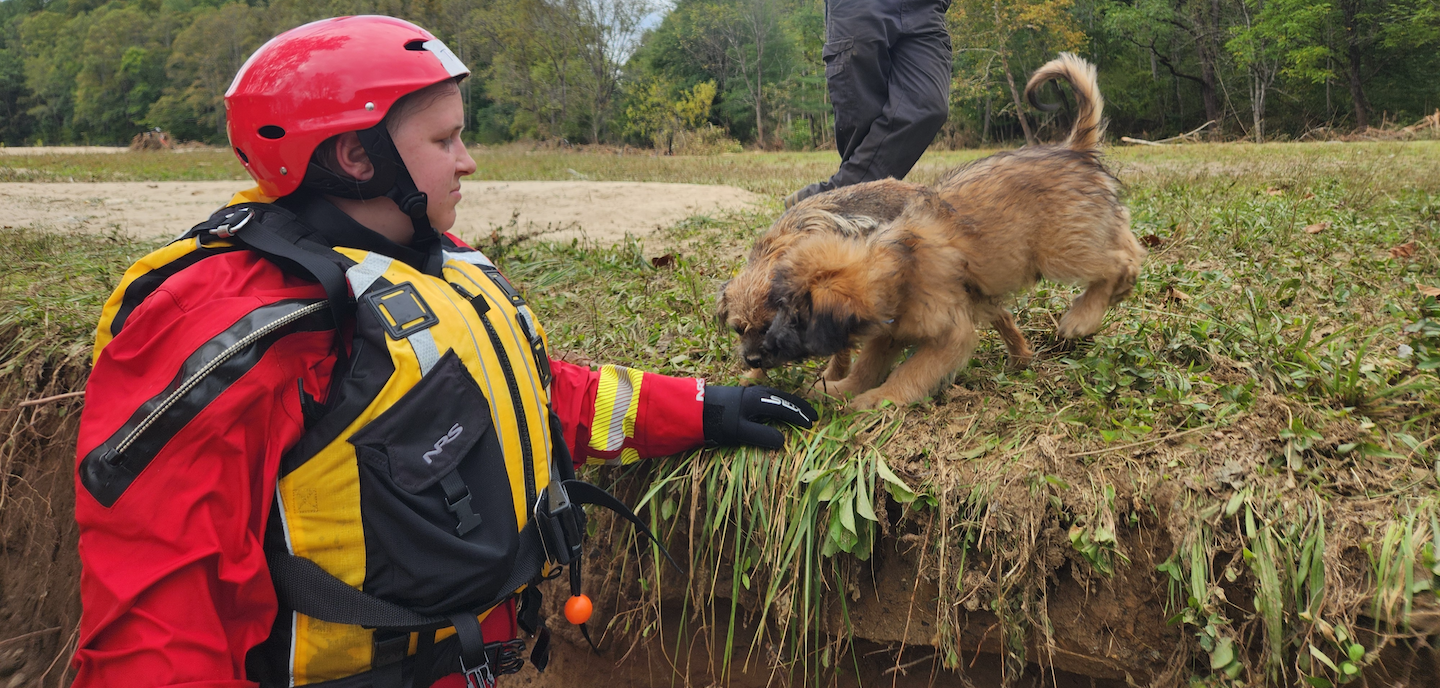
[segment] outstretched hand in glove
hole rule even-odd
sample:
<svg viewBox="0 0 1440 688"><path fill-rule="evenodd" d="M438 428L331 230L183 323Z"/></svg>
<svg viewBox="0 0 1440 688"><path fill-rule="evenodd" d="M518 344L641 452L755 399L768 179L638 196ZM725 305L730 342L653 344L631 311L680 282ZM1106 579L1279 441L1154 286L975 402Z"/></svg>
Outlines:
<svg viewBox="0 0 1440 688"><path fill-rule="evenodd" d="M706 386L704 392L703 425L706 444L713 446L747 444L772 449L781 449L785 443L781 431L755 421L763 419L778 420L804 428L811 428L818 416L814 408L800 397L765 386L736 387L732 386Z"/></svg>

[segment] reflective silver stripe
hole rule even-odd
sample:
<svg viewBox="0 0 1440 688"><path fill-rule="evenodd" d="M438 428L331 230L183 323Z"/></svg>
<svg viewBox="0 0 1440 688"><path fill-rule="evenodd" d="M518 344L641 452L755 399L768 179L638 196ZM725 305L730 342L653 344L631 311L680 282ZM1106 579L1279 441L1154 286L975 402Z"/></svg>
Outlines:
<svg viewBox="0 0 1440 688"><path fill-rule="evenodd" d="M295 661L296 647L298 635L298 612L292 611L291 616L290 643L288 673L288 688L296 688L295 677Z"/></svg>
<svg viewBox="0 0 1440 688"><path fill-rule="evenodd" d="M452 78L469 74L469 70L464 65L444 43L437 39L423 42L422 47L436 56L443 67Z"/></svg>
<svg viewBox="0 0 1440 688"><path fill-rule="evenodd" d="M365 259L360 263L349 268L346 274L353 292L357 297L365 292L391 265L393 260L377 253L372 252L367 254Z"/></svg>
<svg viewBox="0 0 1440 688"><path fill-rule="evenodd" d="M407 337L415 353L422 375L427 374L438 362L440 354L433 336L429 328L415 332Z"/></svg>
<svg viewBox="0 0 1440 688"><path fill-rule="evenodd" d="M455 252L443 251L443 256L446 261L454 260L480 266L495 267L493 263L485 256L480 251L471 251Z"/></svg>
<svg viewBox="0 0 1440 688"><path fill-rule="evenodd" d="M617 387L608 430L605 451L613 451L621 448L626 438L624 430L624 422L629 409L634 390L629 375L628 369L620 366L614 366Z"/></svg>
<svg viewBox="0 0 1440 688"><path fill-rule="evenodd" d="M295 659L298 616L297 612L292 611L291 628L288 663L288 685L293 688L295 684ZM280 516L281 527L288 553L293 555L294 551L285 507L278 482L277 481L275 498L278 512Z"/></svg>
<svg viewBox="0 0 1440 688"><path fill-rule="evenodd" d="M525 321L526 329L529 333L533 333L537 338L539 335L539 330L536 325L536 321L528 305L520 305L517 310L520 317Z"/></svg>

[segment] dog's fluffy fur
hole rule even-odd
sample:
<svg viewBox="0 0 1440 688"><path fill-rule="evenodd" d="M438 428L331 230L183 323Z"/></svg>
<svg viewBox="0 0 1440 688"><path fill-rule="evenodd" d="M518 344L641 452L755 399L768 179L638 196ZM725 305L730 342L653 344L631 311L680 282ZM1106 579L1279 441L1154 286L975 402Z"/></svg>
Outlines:
<svg viewBox="0 0 1440 688"><path fill-rule="evenodd" d="M1027 364L1032 354L1004 305L1010 297L1042 278L1087 286L1060 321L1058 334L1066 339L1087 336L1098 330L1106 310L1131 291L1145 253L1129 229L1129 214L1118 197L1119 183L1099 164L1097 147L1104 127L1094 67L1076 56L1063 54L1034 73L1025 90L1030 99L1047 80L1066 79L1075 91L1078 117L1065 142L993 155L950 172L932 189L891 180L850 187L849 206L862 205L856 196L883 190L886 199L871 206L894 209L898 196L908 196L894 219L870 215L881 224L866 232L833 220L802 222L804 202L788 212L757 244L750 261L722 293L719 312L741 335L741 353L749 365L760 369L811 356L834 356L825 378L834 380L853 346L863 346L857 362L831 390L858 394L852 405L866 409L886 400L904 404L922 399L966 363L977 344L977 326L995 326L1017 364ZM915 352L891 374L891 366L909 346ZM844 217L818 199L810 208Z"/></svg>
<svg viewBox="0 0 1440 688"><path fill-rule="evenodd" d="M741 339L740 355L750 368L747 382L763 379L764 370L804 356L783 357L765 346L765 336L776 314L776 305L771 298L775 263L800 240L813 234L835 234L857 238L867 236L881 225L896 219L915 195L926 190L923 185L887 179L844 187L804 199L788 210L756 242L743 269L722 287L718 301L717 316L721 323L735 331ZM851 356L834 356L826 373L827 380L840 380L847 374Z"/></svg>

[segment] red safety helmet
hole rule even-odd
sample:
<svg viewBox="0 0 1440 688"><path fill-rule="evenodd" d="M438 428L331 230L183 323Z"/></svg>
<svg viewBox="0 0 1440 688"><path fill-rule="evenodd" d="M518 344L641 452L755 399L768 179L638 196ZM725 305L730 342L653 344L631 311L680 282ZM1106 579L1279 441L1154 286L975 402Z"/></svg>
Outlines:
<svg viewBox="0 0 1440 688"><path fill-rule="evenodd" d="M442 81L465 76L470 72L444 44L427 31L404 20L385 16L366 15L319 20L280 34L259 48L242 66L225 95L228 137L235 153L266 196L288 196L300 186L315 148L333 135L375 127L400 97Z"/></svg>

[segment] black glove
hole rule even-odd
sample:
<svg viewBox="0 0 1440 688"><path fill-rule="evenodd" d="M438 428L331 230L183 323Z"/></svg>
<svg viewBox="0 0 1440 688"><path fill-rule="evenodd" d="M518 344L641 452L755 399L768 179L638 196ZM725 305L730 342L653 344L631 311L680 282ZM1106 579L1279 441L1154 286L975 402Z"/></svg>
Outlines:
<svg viewBox="0 0 1440 688"><path fill-rule="evenodd" d="M805 428L811 428L818 415L810 404L797 396L764 386L737 387L733 386L706 386L704 392L703 424L705 440L709 446L748 444L770 449L781 449L785 441L780 431L753 421L765 418L774 419Z"/></svg>

